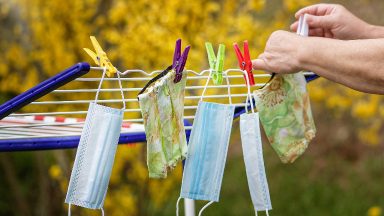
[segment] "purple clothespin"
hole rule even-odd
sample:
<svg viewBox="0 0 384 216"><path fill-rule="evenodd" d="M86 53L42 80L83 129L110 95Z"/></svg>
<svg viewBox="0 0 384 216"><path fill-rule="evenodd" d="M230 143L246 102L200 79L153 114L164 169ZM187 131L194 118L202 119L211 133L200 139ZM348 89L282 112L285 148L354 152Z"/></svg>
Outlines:
<svg viewBox="0 0 384 216"><path fill-rule="evenodd" d="M184 69L190 48L189 44L184 50L183 54L181 56L181 39L177 39L174 53L172 69L174 69L176 73L175 80L174 78L174 83L179 83L182 77L182 72Z"/></svg>

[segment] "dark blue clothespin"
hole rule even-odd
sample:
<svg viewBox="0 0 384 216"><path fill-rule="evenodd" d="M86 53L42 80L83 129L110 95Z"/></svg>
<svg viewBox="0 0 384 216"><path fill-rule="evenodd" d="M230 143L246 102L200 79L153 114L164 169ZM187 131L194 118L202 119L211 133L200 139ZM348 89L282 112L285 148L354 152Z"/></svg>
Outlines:
<svg viewBox="0 0 384 216"><path fill-rule="evenodd" d="M176 73L175 80L174 78L174 83L178 83L180 81L182 77L182 73L184 69L188 55L190 48L189 44L184 50L183 54L181 56L181 39L177 39L176 43L173 60L172 69L174 69Z"/></svg>

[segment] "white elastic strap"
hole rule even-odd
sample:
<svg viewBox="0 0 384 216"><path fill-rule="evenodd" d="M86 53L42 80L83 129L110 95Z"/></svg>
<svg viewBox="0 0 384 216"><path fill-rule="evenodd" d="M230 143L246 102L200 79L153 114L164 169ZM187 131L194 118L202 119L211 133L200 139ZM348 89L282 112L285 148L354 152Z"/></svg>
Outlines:
<svg viewBox="0 0 384 216"><path fill-rule="evenodd" d="M123 101L123 110L127 109L126 108L126 105L124 96L121 80L120 75L121 74L117 73L119 85L122 99Z"/></svg>
<svg viewBox="0 0 384 216"><path fill-rule="evenodd" d="M301 31L302 25L302 16L300 16L298 21L298 25L297 29L296 34L299 34L299 36Z"/></svg>
<svg viewBox="0 0 384 216"><path fill-rule="evenodd" d="M103 70L102 78L101 78L96 94L95 99L95 103L97 103L98 98L101 87L105 77L106 71L106 67L104 67ZM125 100L122 86L120 75L121 74L117 73L119 86L121 94L123 105L123 110L127 109L126 108Z"/></svg>
<svg viewBox="0 0 384 216"><path fill-rule="evenodd" d="M269 216L269 213L267 209L264 211L266 212L266 216ZM256 209L255 210L256 216L258 216L258 213Z"/></svg>
<svg viewBox="0 0 384 216"><path fill-rule="evenodd" d="M71 204L69 204L68 207L68 216L71 216ZM106 215L104 214L104 210L105 209L101 208L102 216Z"/></svg>
<svg viewBox="0 0 384 216"><path fill-rule="evenodd" d="M96 94L95 99L95 103L97 103L98 96L102 85L102 83L104 79L106 71L106 67L104 67L103 70L102 78L101 78Z"/></svg>
<svg viewBox="0 0 384 216"><path fill-rule="evenodd" d="M198 216L201 216L202 212L210 205L215 201L211 201L205 205L199 212Z"/></svg>
<svg viewBox="0 0 384 216"><path fill-rule="evenodd" d="M231 93L230 89L230 85L228 75L228 73L226 73L226 79L228 91L229 99L229 104L232 104Z"/></svg>
<svg viewBox="0 0 384 216"><path fill-rule="evenodd" d="M181 198L180 196L177 200L176 207L176 216L179 216L179 203L181 199Z"/></svg>
<svg viewBox="0 0 384 216"><path fill-rule="evenodd" d="M309 32L309 28L306 20L306 14L302 15L299 18L297 32L295 32L299 35L307 37Z"/></svg>
<svg viewBox="0 0 384 216"><path fill-rule="evenodd" d="M253 114L255 112L254 109L252 98L251 92L250 90L250 86L248 74L246 71L243 71L244 74L246 79L247 91L247 97L245 107L246 113L248 113L248 101L249 99L251 106L251 110Z"/></svg>
<svg viewBox="0 0 384 216"><path fill-rule="evenodd" d="M212 72L212 69L210 69L209 75L205 85L201 96L200 101L203 101L204 95L205 93L210 80ZM229 81L228 74L226 74L226 79L228 91L229 100L229 104L232 104L231 93L230 89L230 85Z"/></svg>
<svg viewBox="0 0 384 216"><path fill-rule="evenodd" d="M209 83L212 72L212 69L210 69L209 75L204 88L201 96L200 101L203 101L203 98L206 91L207 87Z"/></svg>

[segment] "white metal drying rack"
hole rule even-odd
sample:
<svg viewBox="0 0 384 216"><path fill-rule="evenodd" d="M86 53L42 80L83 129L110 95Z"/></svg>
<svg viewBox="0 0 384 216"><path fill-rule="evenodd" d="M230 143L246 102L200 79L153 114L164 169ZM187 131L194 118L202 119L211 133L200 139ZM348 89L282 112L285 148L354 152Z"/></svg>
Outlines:
<svg viewBox="0 0 384 216"><path fill-rule="evenodd" d="M13 139L73 136L80 135L83 123L81 120L73 120L73 118L80 119L84 119L87 112L88 105L93 99L94 94L97 90L97 85L102 77L86 77L82 78L77 78L74 82L83 82L89 84L93 84L94 88L60 88L48 94L60 97L60 95L67 94L76 94L76 96L80 96L84 94L84 98L71 100L46 100L43 98L28 105L28 112L12 113L6 118L0 121L0 139ZM123 122L131 125L131 130L123 129L122 133L131 131L138 132L144 132L144 128L140 125L143 121L137 98L137 94L142 88L136 86L143 86L156 74L162 72L158 70L148 73L143 70L135 69L120 72L127 108L123 111L126 113ZM232 104L237 107L244 107L247 96L247 87L244 80L244 76L246 72L239 69L228 69L223 72L223 77L230 82L229 88L232 92L230 95L225 91L228 87L224 80L223 85L218 85L208 84L207 91L203 97L204 99L219 102L228 103L229 96L233 102ZM185 90L185 94L184 119L188 121L192 124L194 117L195 111L207 78L210 70L205 70L198 72L191 70L185 70L188 72L187 83ZM270 78L271 74L254 74L256 85L251 89L255 89L264 86L266 81ZM38 112L46 106L47 110L52 110L52 107L70 107L68 106L82 107L81 110L52 111ZM121 103L122 100L117 93L116 98L97 100L101 103L108 104ZM120 91L118 87L112 88L101 89L101 93L112 93ZM58 116L71 120L58 122L54 120ZM91 67L91 71L97 72L104 69L100 67ZM117 81L117 78L104 78L104 81ZM124 77L135 74L141 75L138 77ZM135 82L135 87L125 87ZM42 121L34 121L38 115ZM191 126L186 126L187 130L191 129ZM64 86L70 86L71 82Z"/></svg>

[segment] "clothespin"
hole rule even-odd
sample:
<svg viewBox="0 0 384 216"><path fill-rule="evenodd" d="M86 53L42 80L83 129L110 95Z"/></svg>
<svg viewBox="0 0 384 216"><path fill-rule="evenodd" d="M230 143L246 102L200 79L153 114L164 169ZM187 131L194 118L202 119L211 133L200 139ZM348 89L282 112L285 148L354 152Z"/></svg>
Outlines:
<svg viewBox="0 0 384 216"><path fill-rule="evenodd" d="M299 18L298 26L297 30L297 34L301 35L302 36L308 37L309 33L309 28L308 24L306 20L306 14L302 15Z"/></svg>
<svg viewBox="0 0 384 216"><path fill-rule="evenodd" d="M108 58L106 54L94 36L90 36L91 41L96 52L96 53L87 48L84 48L88 55L90 55L94 62L101 67L105 67L107 76L110 77L114 76L115 73L117 73L117 70L112 64Z"/></svg>
<svg viewBox="0 0 384 216"><path fill-rule="evenodd" d="M182 73L184 69L188 55L190 48L189 44L184 50L182 56L181 53L181 39L178 39L176 42L173 60L172 69L174 69L176 73L175 80L174 78L174 83L178 83L181 79L182 77Z"/></svg>
<svg viewBox="0 0 384 216"><path fill-rule="evenodd" d="M252 70L252 62L250 58L249 48L248 43L248 41L244 41L244 57L242 54L239 48L237 43L234 43L234 47L239 63L240 69L242 70L246 70L249 79L249 83L252 87L255 84L253 75ZM245 79L246 79L245 75L244 78Z"/></svg>
<svg viewBox="0 0 384 216"><path fill-rule="evenodd" d="M208 57L210 68L212 72L212 79L215 85L221 85L223 80L223 78L222 74L224 65L225 49L225 45L221 44L220 44L218 49L217 58L216 57L211 43L207 42L205 43Z"/></svg>

